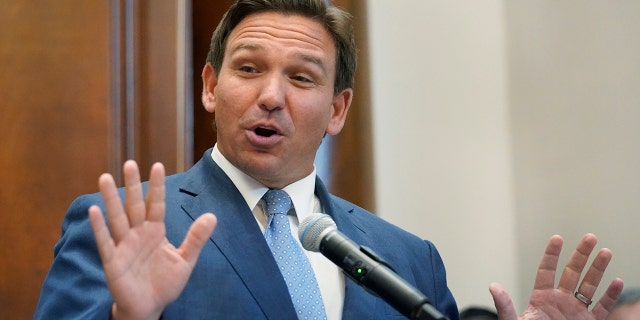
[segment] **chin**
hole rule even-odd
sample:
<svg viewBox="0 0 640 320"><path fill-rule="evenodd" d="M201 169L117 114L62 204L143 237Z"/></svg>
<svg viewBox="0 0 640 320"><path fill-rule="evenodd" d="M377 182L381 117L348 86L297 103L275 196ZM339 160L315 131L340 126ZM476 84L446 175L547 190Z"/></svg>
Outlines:
<svg viewBox="0 0 640 320"><path fill-rule="evenodd" d="M253 176L257 175L262 176L277 175L278 170L284 165L278 158L266 153L260 153L259 155L255 155L247 157L241 157L238 161L238 167L247 173Z"/></svg>

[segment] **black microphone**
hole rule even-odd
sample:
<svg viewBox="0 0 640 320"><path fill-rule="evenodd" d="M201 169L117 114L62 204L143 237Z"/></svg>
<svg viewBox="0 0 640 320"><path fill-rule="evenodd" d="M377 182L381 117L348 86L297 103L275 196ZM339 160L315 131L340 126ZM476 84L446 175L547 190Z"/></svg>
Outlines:
<svg viewBox="0 0 640 320"><path fill-rule="evenodd" d="M299 238L304 248L309 251L320 252L343 270L345 274L359 285L380 297L408 318L413 319L448 319L433 307L427 297L396 274L390 266L370 249L366 247L358 245L337 230L337 226L330 216L325 214L318 214L307 217L299 225Z"/></svg>

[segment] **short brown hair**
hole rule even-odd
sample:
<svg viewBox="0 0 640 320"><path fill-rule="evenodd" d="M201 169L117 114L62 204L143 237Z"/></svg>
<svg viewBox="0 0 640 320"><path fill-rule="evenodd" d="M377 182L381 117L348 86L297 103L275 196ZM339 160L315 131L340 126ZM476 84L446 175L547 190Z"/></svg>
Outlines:
<svg viewBox="0 0 640 320"><path fill-rule="evenodd" d="M336 78L334 82L334 93L336 94L347 88L353 88L357 60L351 15L343 10L330 4L328 0L238 0L227 11L213 33L207 58L207 62L211 63L217 75L221 67L229 34L239 24L241 20L252 14L266 11L279 12L289 15L299 15L307 17L319 22L333 38L336 48Z"/></svg>

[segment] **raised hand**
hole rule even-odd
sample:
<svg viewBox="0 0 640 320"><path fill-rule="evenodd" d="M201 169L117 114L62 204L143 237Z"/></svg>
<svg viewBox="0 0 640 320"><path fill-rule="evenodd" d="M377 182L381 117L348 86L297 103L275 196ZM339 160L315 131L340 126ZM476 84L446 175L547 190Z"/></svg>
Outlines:
<svg viewBox="0 0 640 320"><path fill-rule="evenodd" d="M195 265L201 250L215 228L217 221L213 214L204 214L194 222L180 247L176 248L166 238L164 219L165 215L165 174L163 164L157 163L152 166L146 199L144 198L138 166L134 161L127 161L123 166L126 190L125 204L119 197L114 179L110 174L103 174L99 179L99 187L106 207L110 230L107 226L101 209L97 206L92 206L89 210L90 221L94 232L109 288L114 299L112 310L112 319L158 319L165 306L177 298L186 284Z"/></svg>
<svg viewBox="0 0 640 320"><path fill-rule="evenodd" d="M519 319L536 320L550 319L603 320L607 317L623 288L623 283L621 279L617 278L610 284L605 293L591 309L590 304L593 297L612 255L609 249L600 249L579 285L580 278L589 257L598 241L594 234L586 234L580 241L564 269L557 288L554 285L558 261L563 242L560 236L551 237L537 272L533 291L527 308ZM518 319L512 300L502 286L493 282L489 287L500 319L505 320Z"/></svg>

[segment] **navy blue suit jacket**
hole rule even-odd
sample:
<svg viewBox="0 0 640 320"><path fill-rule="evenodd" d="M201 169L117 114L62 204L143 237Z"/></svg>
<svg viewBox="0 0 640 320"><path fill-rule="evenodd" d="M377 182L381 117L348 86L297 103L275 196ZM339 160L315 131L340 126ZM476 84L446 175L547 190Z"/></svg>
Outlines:
<svg viewBox="0 0 640 320"><path fill-rule="evenodd" d="M211 158L209 150L195 166L186 172L166 177L166 233L170 242L179 247L194 219L206 212L213 212L218 217L218 224L209 242L204 246L196 266L184 290L177 300L166 307L162 319L297 319L285 284L261 231L250 209L232 182ZM113 300L107 286L87 213L89 205L97 204L105 208L100 194L82 195L72 203L62 225L62 234L54 249L54 260L42 288L34 319L108 319ZM320 179L316 179L316 193L326 211L335 221L340 231L357 243L369 247L385 260L405 279L429 297L436 308L453 320L458 319L458 310L454 299L447 285L443 263L434 245L411 234L346 201L328 193ZM343 319L386 319L403 316L383 301L346 278Z"/></svg>

